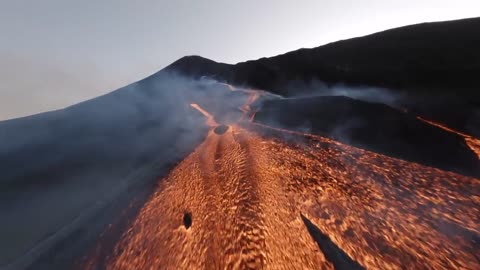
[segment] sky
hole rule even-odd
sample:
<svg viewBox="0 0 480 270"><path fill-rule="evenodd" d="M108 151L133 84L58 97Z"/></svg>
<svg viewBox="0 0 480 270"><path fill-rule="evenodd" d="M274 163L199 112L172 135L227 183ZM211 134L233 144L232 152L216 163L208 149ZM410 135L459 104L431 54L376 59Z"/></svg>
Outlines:
<svg viewBox="0 0 480 270"><path fill-rule="evenodd" d="M423 22L448 20L480 16L480 0L402 0L315 0L286 1L282 0L173 0L169 1L155 0L0 0L0 120L9 119L61 108L104 94L141 79L159 70L185 55L199 55L219 62L232 63L276 55L301 48L309 48L340 40L364 35L396 27Z"/></svg>

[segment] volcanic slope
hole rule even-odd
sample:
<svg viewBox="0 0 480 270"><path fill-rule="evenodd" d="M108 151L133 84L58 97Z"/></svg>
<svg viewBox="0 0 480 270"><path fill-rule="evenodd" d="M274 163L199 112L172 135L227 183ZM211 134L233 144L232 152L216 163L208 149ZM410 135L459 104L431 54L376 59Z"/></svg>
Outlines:
<svg viewBox="0 0 480 270"><path fill-rule="evenodd" d="M159 180L158 188L130 224L105 262L93 253L87 260L86 269L106 268L111 269L341 269L339 262L331 251L344 254L351 263L351 267L373 269L479 269L480 205L480 183L477 179L389 157L350 146L322 137L279 129L245 121L229 124L228 130L219 134L211 130L203 143L164 178ZM325 237L310 233L316 227ZM333 246L330 252L321 247Z"/></svg>

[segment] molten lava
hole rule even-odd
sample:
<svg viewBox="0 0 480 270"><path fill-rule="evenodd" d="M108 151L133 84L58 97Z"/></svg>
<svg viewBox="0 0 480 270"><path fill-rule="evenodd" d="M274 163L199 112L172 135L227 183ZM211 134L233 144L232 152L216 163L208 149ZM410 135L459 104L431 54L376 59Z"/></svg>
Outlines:
<svg viewBox="0 0 480 270"><path fill-rule="evenodd" d="M418 119L433 126L440 128L444 130L458 135L464 138L466 143L469 147L478 157L480 160L480 139L478 139L474 137L469 135L452 129L446 126L439 123L428 120L425 119L421 117L417 117L417 119Z"/></svg>
<svg viewBox="0 0 480 270"><path fill-rule="evenodd" d="M208 126L213 127L218 125L214 119L212 115L198 105L198 104L193 103L189 105L194 108L204 115L207 118L206 123Z"/></svg>
<svg viewBox="0 0 480 270"><path fill-rule="evenodd" d="M159 186L124 233L104 266L111 269L340 269L318 246L311 234L312 227L317 227L324 234L357 265L369 269L480 269L480 180L397 159L349 146L327 138L283 130L246 122L230 125L229 130L220 137L211 130L204 142L163 179L159 179ZM92 258L86 268L95 270L101 260ZM214 122L213 117L197 105L191 105ZM246 105L255 97L249 96ZM306 219L310 227L305 226Z"/></svg>
<svg viewBox="0 0 480 270"><path fill-rule="evenodd" d="M244 114L245 117L243 119L247 118L249 121L253 121L255 113L252 109L251 107L254 102L260 97L260 94L254 92L250 94L249 93L247 100L243 106L240 109Z"/></svg>

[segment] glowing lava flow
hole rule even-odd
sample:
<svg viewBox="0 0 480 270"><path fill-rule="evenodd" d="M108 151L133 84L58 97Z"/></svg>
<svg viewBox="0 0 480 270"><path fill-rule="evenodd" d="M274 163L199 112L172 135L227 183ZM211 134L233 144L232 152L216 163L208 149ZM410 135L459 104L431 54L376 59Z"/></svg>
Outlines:
<svg viewBox="0 0 480 270"><path fill-rule="evenodd" d="M469 135L452 129L439 123L428 120L425 119L421 117L417 117L417 120L418 119L433 126L440 128L447 131L458 135L463 137L464 138L466 143L473 152L475 152L479 159L480 159L480 139L478 139L474 137Z"/></svg>
<svg viewBox="0 0 480 270"><path fill-rule="evenodd" d="M159 186L116 245L114 252L106 261L106 269L334 269L335 266L316 244L307 230L301 218L302 213L353 260L368 269L480 269L480 180L392 158L339 143L323 137L290 132L288 141L280 139L287 131L250 123L234 124L221 136L210 131L204 142L163 179L159 180ZM86 269L97 269L96 262L91 259Z"/></svg>
<svg viewBox="0 0 480 270"><path fill-rule="evenodd" d="M244 117L243 119L244 121L246 117L251 123L253 121L255 113L252 109L251 106L260 96L260 94L254 92L250 94L249 93L247 100L243 106L239 109L244 113Z"/></svg>
<svg viewBox="0 0 480 270"><path fill-rule="evenodd" d="M193 103L189 105L194 108L204 115L207 118L206 123L208 126L213 127L218 125L214 119L212 115L198 105L198 104Z"/></svg>
<svg viewBox="0 0 480 270"><path fill-rule="evenodd" d="M232 85L225 83L218 83L225 86L231 91L237 91L237 88Z"/></svg>

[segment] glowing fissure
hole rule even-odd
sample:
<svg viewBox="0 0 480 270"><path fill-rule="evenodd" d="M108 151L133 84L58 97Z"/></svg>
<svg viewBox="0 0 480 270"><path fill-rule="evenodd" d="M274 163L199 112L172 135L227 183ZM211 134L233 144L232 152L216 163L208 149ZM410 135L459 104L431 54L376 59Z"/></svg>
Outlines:
<svg viewBox="0 0 480 270"><path fill-rule="evenodd" d="M212 115L202 108L197 104L195 103L193 103L189 105L194 108L204 115L207 119L206 124L211 127L217 126L218 125L214 119Z"/></svg>
<svg viewBox="0 0 480 270"><path fill-rule="evenodd" d="M458 135L464 138L465 141L468 146L477 156L480 160L480 139L474 137L469 135L452 129L446 126L436 122L422 118L423 117L417 117L417 120L418 119L433 126L440 128L451 133L457 134Z"/></svg>

